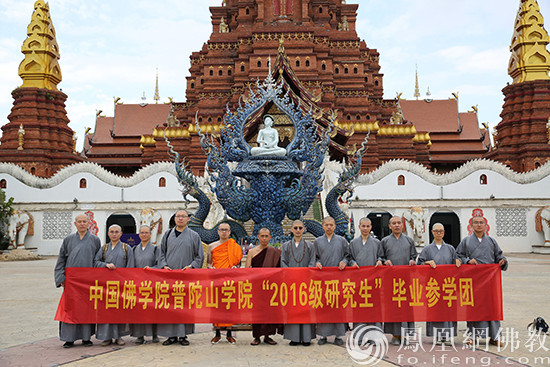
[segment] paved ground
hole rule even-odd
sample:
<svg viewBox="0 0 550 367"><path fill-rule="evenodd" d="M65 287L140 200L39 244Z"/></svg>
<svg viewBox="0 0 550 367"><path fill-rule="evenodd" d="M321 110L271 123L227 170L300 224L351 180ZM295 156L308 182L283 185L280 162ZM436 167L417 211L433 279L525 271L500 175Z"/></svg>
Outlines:
<svg viewBox="0 0 550 367"><path fill-rule="evenodd" d="M165 346L150 343L140 346L133 344L134 338L126 337L127 345L123 347L101 347L96 340L93 347L88 348L77 346L71 349L63 349L58 338L58 324L53 319L61 292L53 283L54 257L39 261L19 262L0 262L0 275L2 282L0 293L0 366L53 366L62 365L95 367L117 365L148 366L197 366L212 365L235 366L287 366L291 365L342 366L359 366L350 357L345 348L332 345L319 346L315 343L308 347L290 347L280 336L275 338L280 344L276 346L263 345L250 347L251 336L249 332L237 332L237 346L222 342L215 346L209 343L212 336L209 325L198 325L196 334L190 336L191 346ZM533 340L530 344L526 325L539 315L550 321L550 292L547 285L550 281L550 255L515 254L508 256L510 263L509 271L503 273L504 297L504 331L511 337L504 350L500 351L496 347L475 351L462 349L461 338L457 340L456 349L441 350L441 346L432 349L431 338L422 338L424 351L404 350L390 345L385 358L376 366L487 366L491 365L512 366L526 365L533 366L550 366L550 337ZM465 323L459 323L459 330L465 329ZM416 326L424 326L422 322Z"/></svg>

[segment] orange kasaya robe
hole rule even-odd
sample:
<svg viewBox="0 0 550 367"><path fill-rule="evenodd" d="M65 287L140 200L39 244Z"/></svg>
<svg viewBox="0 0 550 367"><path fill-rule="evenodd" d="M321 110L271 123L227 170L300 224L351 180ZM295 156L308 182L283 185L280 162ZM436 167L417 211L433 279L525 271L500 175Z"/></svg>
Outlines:
<svg viewBox="0 0 550 367"><path fill-rule="evenodd" d="M240 246L232 239L228 239L227 241L219 245L213 249L211 254L213 267L217 269L230 268L240 263L243 255ZM215 322L214 327L218 328L221 327L229 327L233 324L216 324Z"/></svg>

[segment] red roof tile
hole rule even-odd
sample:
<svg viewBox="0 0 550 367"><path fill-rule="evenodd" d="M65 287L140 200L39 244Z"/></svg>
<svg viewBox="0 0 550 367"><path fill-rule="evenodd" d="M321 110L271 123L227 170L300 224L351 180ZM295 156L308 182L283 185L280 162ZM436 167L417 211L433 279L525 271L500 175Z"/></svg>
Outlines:
<svg viewBox="0 0 550 367"><path fill-rule="evenodd" d="M149 135L157 125L161 125L165 123L169 115L171 106L170 104L148 104L143 106L138 104L117 104L115 108L115 128L114 130L115 136L134 136Z"/></svg>
<svg viewBox="0 0 550 367"><path fill-rule="evenodd" d="M401 100L400 103L404 117L407 121L412 122L416 127L417 131L442 132L449 132L459 130L458 111L458 107L457 100L432 100L430 103L423 100Z"/></svg>

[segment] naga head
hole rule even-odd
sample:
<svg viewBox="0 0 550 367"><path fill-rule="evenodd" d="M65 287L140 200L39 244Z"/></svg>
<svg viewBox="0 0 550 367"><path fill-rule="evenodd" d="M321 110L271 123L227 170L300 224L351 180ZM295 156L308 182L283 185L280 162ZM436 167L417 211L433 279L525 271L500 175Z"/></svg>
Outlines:
<svg viewBox="0 0 550 367"><path fill-rule="evenodd" d="M178 181L182 186L182 194L185 199L187 195L194 195L197 191L197 182L195 176L188 169L188 163L186 163L184 158L181 158L179 153L175 151L173 147L166 136L166 129L164 132L164 138L169 150L168 155L174 162L177 175Z"/></svg>
<svg viewBox="0 0 550 367"><path fill-rule="evenodd" d="M360 149L356 150L354 155L355 159L350 159L351 162L345 166L343 172L339 175L337 187L338 185L342 191L342 194L346 192L346 191L352 193L353 191L353 184L358 176L360 172L362 162L362 158L367 149L368 140L370 136L370 128L367 135L361 145Z"/></svg>

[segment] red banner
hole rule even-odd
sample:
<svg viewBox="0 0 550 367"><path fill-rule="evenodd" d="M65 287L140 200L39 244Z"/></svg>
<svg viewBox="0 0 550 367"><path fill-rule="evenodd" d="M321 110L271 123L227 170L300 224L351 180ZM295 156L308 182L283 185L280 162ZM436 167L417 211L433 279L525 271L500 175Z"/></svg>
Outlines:
<svg viewBox="0 0 550 367"><path fill-rule="evenodd" d="M456 321L503 320L501 274L499 266L495 265L464 265L459 268L453 265L441 265L434 269L427 266L408 266L348 268L342 271L335 268L283 268L159 270L155 269L121 268L114 270L103 268L66 268L65 289L56 314L56 320L72 323L312 323L339 322Z"/></svg>

